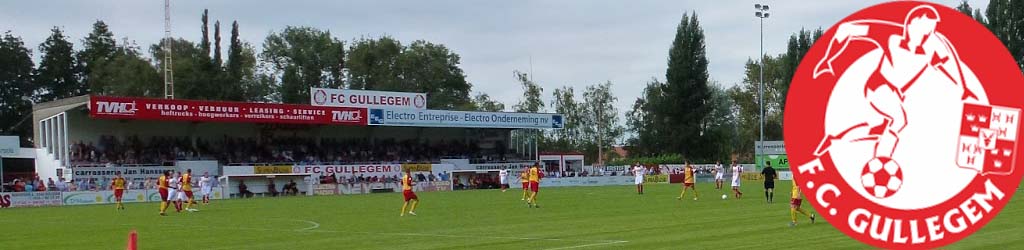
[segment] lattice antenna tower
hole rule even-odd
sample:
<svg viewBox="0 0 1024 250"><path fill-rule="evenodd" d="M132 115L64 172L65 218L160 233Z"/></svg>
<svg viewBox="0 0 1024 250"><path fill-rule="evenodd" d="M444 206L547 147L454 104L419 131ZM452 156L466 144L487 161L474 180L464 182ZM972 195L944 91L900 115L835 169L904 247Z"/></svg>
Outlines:
<svg viewBox="0 0 1024 250"><path fill-rule="evenodd" d="M164 0L165 34L162 51L164 55L163 67L164 79L164 99L174 99L174 85L172 65L172 44L173 40L171 36L170 0Z"/></svg>

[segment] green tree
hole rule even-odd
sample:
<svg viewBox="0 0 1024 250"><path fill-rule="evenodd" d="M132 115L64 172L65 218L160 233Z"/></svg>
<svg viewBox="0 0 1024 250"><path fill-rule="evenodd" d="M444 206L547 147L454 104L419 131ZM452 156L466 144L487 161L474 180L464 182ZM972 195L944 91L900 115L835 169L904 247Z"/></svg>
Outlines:
<svg viewBox="0 0 1024 250"><path fill-rule="evenodd" d="M499 101L491 99L489 95L485 93L477 93L473 99L472 105L473 107L469 110L476 111L499 112L504 111L505 105Z"/></svg>
<svg viewBox="0 0 1024 250"><path fill-rule="evenodd" d="M583 138L586 143L585 152L595 158L604 157L610 147L609 146L613 144L621 137L625 130L621 124L618 116L619 112L615 105L617 98L611 92L612 83L609 81L604 83L588 86L583 93L583 103L580 104L585 112L581 115Z"/></svg>
<svg viewBox="0 0 1024 250"><path fill-rule="evenodd" d="M73 44L69 42L61 29L55 26L51 30L51 35L39 46L39 50L42 55L38 68L34 72L34 84L39 87L34 99L38 102L44 102L81 95L87 93L88 87L80 83L79 74L79 68L74 57Z"/></svg>
<svg viewBox="0 0 1024 250"><path fill-rule="evenodd" d="M222 64L221 42L220 25L219 19L214 25L214 41L215 41L214 55L212 61L213 67L219 70Z"/></svg>
<svg viewBox="0 0 1024 250"><path fill-rule="evenodd" d="M34 64L31 58L31 51L24 44L22 39L13 35L10 31L6 31L0 41L0 134L11 135L19 135L23 138L30 138L31 122L25 122L31 115L31 103L30 98L33 92L32 75Z"/></svg>
<svg viewBox="0 0 1024 250"><path fill-rule="evenodd" d="M685 157L694 157L707 155L705 141L700 137L710 108L707 102L709 98L709 75L707 70L708 60L706 56L705 39L704 33L697 16L695 13L688 15L684 14L678 28L669 52L668 65L666 72L666 83L662 86L663 97L647 101L656 101L659 108L652 110L659 118L656 122L668 123L657 125L658 128L669 128L664 137L652 139L664 140L664 152L680 153Z"/></svg>
<svg viewBox="0 0 1024 250"><path fill-rule="evenodd" d="M989 29L1001 40L1021 68L1024 69L1024 1L996 0L991 0L985 12Z"/></svg>
<svg viewBox="0 0 1024 250"><path fill-rule="evenodd" d="M427 93L429 100L426 107L433 109L459 109L472 105L470 95L472 85L466 81L464 73L459 66L461 57L442 45L419 40L405 46L390 37L385 36L377 39L364 38L354 41L348 52L346 61L350 79L348 88L356 89L394 91Z"/></svg>
<svg viewBox="0 0 1024 250"><path fill-rule="evenodd" d="M782 70L782 79L779 81L775 81L775 87L779 93L778 105L780 110L784 110L788 90L793 77L804 56L810 48L823 34L823 30L819 28L813 31L802 29L800 31L790 36L787 46L787 52L781 56Z"/></svg>
<svg viewBox="0 0 1024 250"><path fill-rule="evenodd" d="M427 93L428 99L427 107L434 109L454 109L470 101L470 93L472 85L466 81L464 72L459 66L461 58L456 54L443 45L419 40L413 42L401 52L398 62L398 71L401 84L406 87L397 91L418 92Z"/></svg>
<svg viewBox="0 0 1024 250"><path fill-rule="evenodd" d="M122 96L137 96L158 97L162 95L162 79L157 69L146 59L142 57L138 47L132 43L126 42L116 48L110 59L103 61L98 67L94 69L90 75L90 79L102 84L102 88L94 89L92 94Z"/></svg>
<svg viewBox="0 0 1024 250"><path fill-rule="evenodd" d="M91 93L99 93L103 92L104 82L95 80L91 75L94 70L103 67L103 64L113 59L117 44L113 37L113 33L110 31L108 26L102 21L96 21L93 25L93 31L82 40L83 48L76 56L81 68L82 82L89 88Z"/></svg>
<svg viewBox="0 0 1024 250"><path fill-rule="evenodd" d="M660 139L668 131L673 129L669 127L663 128L657 126L666 125L668 124L659 121L661 114L656 111L664 94L662 90L665 84L654 78L647 82L642 95L635 100L631 110L626 113L627 120L626 124L633 136L628 142L632 149L631 155L646 155L661 154L663 150L665 141Z"/></svg>
<svg viewBox="0 0 1024 250"><path fill-rule="evenodd" d="M523 93L522 99L514 106L515 112L521 112L536 113L544 110L545 104L541 97L543 94L544 89L536 83L525 73L518 71L514 71L517 81L522 85Z"/></svg>
<svg viewBox="0 0 1024 250"><path fill-rule="evenodd" d="M347 53L346 61L349 74L349 84L348 88L352 89L369 90L382 90L401 91L411 86L402 86L399 78L398 65L399 57L404 48L400 42L388 36L384 36L377 39L363 38L354 41ZM432 97L429 103L434 101Z"/></svg>
<svg viewBox="0 0 1024 250"><path fill-rule="evenodd" d="M331 36L330 32L308 27L297 27L289 26L280 32L273 32L266 37L263 46L262 60L270 65L275 70L275 74L281 80L280 91L282 101L286 103L309 103L309 91L311 87L339 88L343 86L342 69L344 65L344 46L342 42Z"/></svg>
<svg viewBox="0 0 1024 250"><path fill-rule="evenodd" d="M210 46L211 46L209 38L209 26L208 19L209 21L208 13L208 9L204 9L201 18L201 31L202 37L200 43L200 49L203 54L208 56L210 53Z"/></svg>
<svg viewBox="0 0 1024 250"><path fill-rule="evenodd" d="M242 42L239 37L239 26L237 20L232 23L231 37L230 35L228 56L225 68L226 74L230 84L237 84L240 82L243 75L243 65L242 52L243 54Z"/></svg>
<svg viewBox="0 0 1024 250"><path fill-rule="evenodd" d="M211 89L206 75L203 66L209 64L209 58L203 56L201 48L195 44L182 38L171 39L173 76L175 84L175 98L184 99L206 99L216 91ZM150 47L151 58L154 58L156 62L156 68L162 69L164 62L164 52L160 44L155 44ZM163 71L160 70L160 79L163 79Z"/></svg>
<svg viewBox="0 0 1024 250"><path fill-rule="evenodd" d="M966 0L963 0L956 8L957 10L966 15L970 16L983 25L987 25L987 20L986 22L985 17L981 11L981 9L973 9Z"/></svg>
<svg viewBox="0 0 1024 250"><path fill-rule="evenodd" d="M561 88L555 89L552 93L551 107L553 108L555 113L562 114L564 126L563 129L555 130L550 131L544 142L543 148L552 150L565 151L576 151L582 148L583 141L581 129L583 126L583 115L585 115L585 106L576 100L574 89L572 87L564 86Z"/></svg>

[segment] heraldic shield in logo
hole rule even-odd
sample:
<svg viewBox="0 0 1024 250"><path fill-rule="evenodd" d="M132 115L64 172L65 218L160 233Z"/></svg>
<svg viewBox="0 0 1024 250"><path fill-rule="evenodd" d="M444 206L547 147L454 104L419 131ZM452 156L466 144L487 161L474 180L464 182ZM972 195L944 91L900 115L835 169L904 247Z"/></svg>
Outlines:
<svg viewBox="0 0 1024 250"><path fill-rule="evenodd" d="M934 248L953 243L970 235L995 217L1018 188L1022 176L1019 137L1021 110L1024 105L1024 76L1004 45L989 31L970 17L948 7L924 2L903 1L876 5L852 14L827 30L805 55L792 80L784 113L784 136L795 179L808 200L825 219L852 238L879 248Z"/></svg>

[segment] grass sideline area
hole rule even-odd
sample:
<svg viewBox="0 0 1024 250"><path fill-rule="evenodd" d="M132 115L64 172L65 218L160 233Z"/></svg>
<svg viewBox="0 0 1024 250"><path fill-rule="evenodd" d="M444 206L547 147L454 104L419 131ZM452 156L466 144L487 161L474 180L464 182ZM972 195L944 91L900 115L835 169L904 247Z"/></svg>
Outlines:
<svg viewBox="0 0 1024 250"><path fill-rule="evenodd" d="M680 190L677 184L648 184L644 195L635 194L633 186L542 188L538 198L541 208L530 209L520 200L521 190L515 189L505 193L493 190L418 193L422 202L415 216L399 217L401 193L340 196L292 197L218 200L194 213L171 213L164 218L157 215L158 203L129 203L124 211L115 210L114 205L100 205L10 209L0 211L0 246L5 249L124 249L129 231L138 230L139 249L754 249L867 249L871 247L850 239L823 220L811 225L803 217L796 228L788 227L789 216L788 205L790 182L777 183L776 204L765 204L760 183L748 182L744 184L745 198L722 200L721 195L727 190L714 190L712 184L699 184L701 200L676 200ZM1019 197L1014 197L997 218L967 239L947 247L951 249L1012 249L1024 246L1024 204Z"/></svg>

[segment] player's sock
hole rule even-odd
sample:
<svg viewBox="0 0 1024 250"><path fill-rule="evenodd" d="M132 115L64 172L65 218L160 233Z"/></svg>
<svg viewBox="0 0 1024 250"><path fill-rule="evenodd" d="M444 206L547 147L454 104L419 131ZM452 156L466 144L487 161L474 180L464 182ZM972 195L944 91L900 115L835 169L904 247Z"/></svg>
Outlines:
<svg viewBox="0 0 1024 250"><path fill-rule="evenodd" d="M769 192L769 203L773 203L774 192Z"/></svg>
<svg viewBox="0 0 1024 250"><path fill-rule="evenodd" d="M765 194L766 202L770 203L769 193L766 189L765 191Z"/></svg>
<svg viewBox="0 0 1024 250"><path fill-rule="evenodd" d="M185 208L187 210L191 210L191 207L194 202L194 201L191 197L190 199L189 197L188 202Z"/></svg>
<svg viewBox="0 0 1024 250"><path fill-rule="evenodd" d="M796 223L797 215L796 217L797 211L797 209L793 208L790 209L791 219L792 223Z"/></svg>
<svg viewBox="0 0 1024 250"><path fill-rule="evenodd" d="M168 203L166 201L162 201L160 204L160 213L163 214L166 210L167 206L168 208Z"/></svg>
<svg viewBox="0 0 1024 250"><path fill-rule="evenodd" d="M404 204L403 202L403 205L401 209L400 216L404 216L406 209L409 204L409 202L405 202Z"/></svg>

